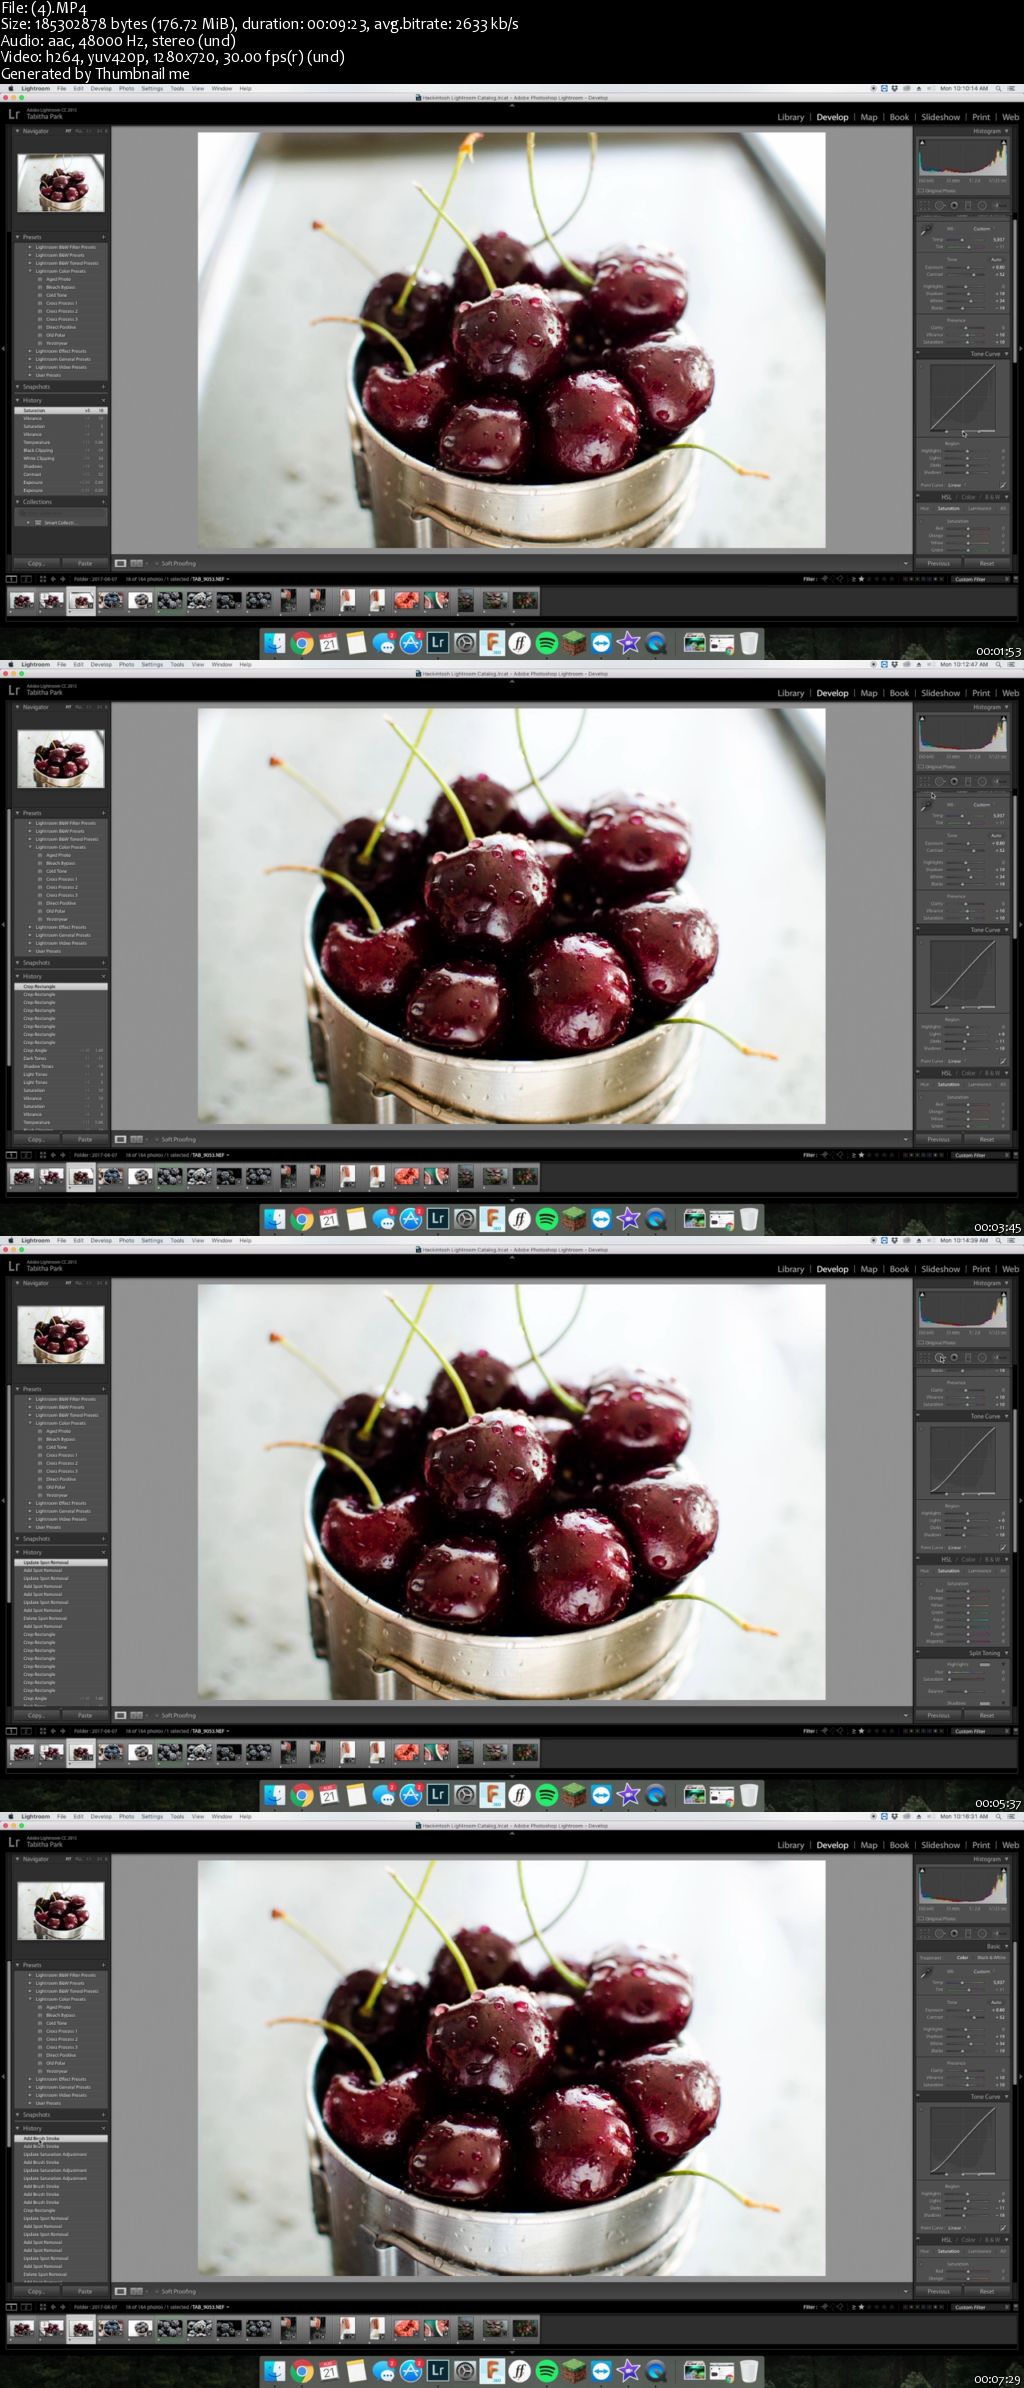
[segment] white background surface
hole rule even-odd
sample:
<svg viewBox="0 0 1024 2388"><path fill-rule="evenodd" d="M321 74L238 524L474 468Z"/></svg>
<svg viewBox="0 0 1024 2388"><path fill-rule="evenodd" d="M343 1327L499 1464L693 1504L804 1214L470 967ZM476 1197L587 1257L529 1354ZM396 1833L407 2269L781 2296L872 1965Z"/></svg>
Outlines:
<svg viewBox="0 0 1024 2388"><path fill-rule="evenodd" d="M372 544L372 520L355 498L344 393L348 357L360 334L344 325L310 326L316 315L358 313L375 276L310 226L325 219L386 272L413 266L430 219L416 182L440 199L465 124L447 132L267 141L225 217L221 245L201 294L200 354L207 366L199 413L199 542L202 547L296 549ZM567 236L568 253L585 260L617 241L672 248L688 265L690 294L682 331L708 351L717 372L713 404L693 434L771 480L741 479L705 456L695 513L679 533L688 548L822 547L825 536L825 306L823 289L771 187L733 134L605 132L588 201ZM471 237L501 227L529 241L537 229L526 180L525 124L519 136L489 131L458 185L455 219ZM588 160L585 128L538 136L538 185L546 219L553 227L576 206ZM462 245L443 225L429 258L429 269L449 276ZM825 134L795 132L779 140L796 157L825 150Z"/></svg>
<svg viewBox="0 0 1024 2388"><path fill-rule="evenodd" d="M81 171L85 176L88 187L82 207L74 211L76 215L87 213L102 213L104 209L104 159L98 155L89 153L41 151L18 154L18 212L45 213L40 204L39 181L43 173L61 168L66 172Z"/></svg>
<svg viewBox="0 0 1024 2388"><path fill-rule="evenodd" d="M686 2275L814 2275L825 2267L825 1861L687 1859L673 1856L642 1862L596 1858L572 1913L554 1935L555 1952L586 1957L614 1939L642 1940L679 1954L695 1975L694 2014L687 2033L722 2082L721 2119L695 2158L748 2194L779 2204L780 2216L748 2212L709 2183ZM305 2138L305 2075L317 2037L303 2028L265 2029L271 2015L320 2012L334 1983L330 1965L269 1914L276 1904L306 1923L337 1953L340 1972L386 1961L406 1906L381 1861L281 1860L207 1860L200 1863L199 2020L200 2267L210 2275L321 2275L329 2271L329 2245L313 2229ZM511 1859L442 1860L431 1879L428 1903L449 1929L482 1921L514 1938L526 1926ZM533 1859L526 1874L532 1907L542 1923L566 1902L579 1876L579 1860ZM438 1943L430 1925L415 1919L400 1961L424 1981ZM415 1884L423 1872L410 1849L397 1871Z"/></svg>
<svg viewBox="0 0 1024 2388"><path fill-rule="evenodd" d="M56 795L75 796L104 785L104 733L95 731L48 727L41 730L19 731L17 753L18 787L31 789L42 796L48 791L37 787L33 769L36 747L47 747L55 737L65 744L82 744L88 758L89 768L85 777L71 782L54 781L50 792Z"/></svg>
<svg viewBox="0 0 1024 2388"><path fill-rule="evenodd" d="M52 1895L84 1897L88 1911L88 1921L73 1941L69 1935L69 1945L73 1947L85 1940L98 1941L104 1938L104 1885L100 1882L91 1882L76 1878L64 1881L57 1879L20 1882L17 1887L17 1936L19 1941L35 1940L35 1927L34 1911L37 1898ZM58 1946L55 1939L47 1945Z"/></svg>
<svg viewBox="0 0 1024 2388"><path fill-rule="evenodd" d="M705 1016L743 1040L779 1053L777 1064L744 1058L714 1035L702 1036L696 1084L683 1116L687 1123L820 1122L825 1119L825 812L773 709L625 705L590 709L578 746L546 790L557 803L587 805L616 788L668 797L692 822L693 858L682 884L688 900L706 907L720 930L720 958L700 1003ZM425 708L395 705L385 696L378 707L204 709L200 715L199 838L199 1119L234 1124L324 1122L329 1106L310 1066L302 970L303 923L316 883L300 876L263 877L264 869L282 862L318 864L331 834L331 820L315 799L267 761L275 752L326 792L344 817L378 814L394 786L407 753L386 723L389 715L414 739ZM512 711L458 706L436 710L425 748L444 777L483 770L513 788L525 780ZM533 706L524 713L528 753L538 776L568 745L580 709ZM402 815L424 825L438 790L416 764L399 800Z"/></svg>
<svg viewBox="0 0 1024 2388"><path fill-rule="evenodd" d="M103 1360L104 1346L105 1314L102 1306L75 1306L65 1309L63 1315L83 1319L89 1339L84 1351L78 1355L78 1365L97 1364ZM48 1320L54 1313L43 1296L37 1306L18 1305L17 1359L20 1364L32 1363L35 1353L34 1335L37 1322L41 1319Z"/></svg>
<svg viewBox="0 0 1024 2388"><path fill-rule="evenodd" d="M609 1362L673 1373L692 1395L694 1422L683 1465L686 1476L709 1484L722 1520L715 1552L699 1571L694 1588L780 1633L778 1641L745 1633L704 1609L696 1664L680 1690L683 1698L755 1701L825 1697L825 1290L809 1286L642 1285L591 1285L578 1321L548 1365L583 1383ZM326 1697L326 1672L309 1641L301 1542L304 1489L316 1455L261 1448L274 1438L317 1438L333 1405L329 1390L267 1336L283 1332L350 1391L382 1385L406 1333L386 1303L387 1278L377 1283L266 1287L203 1285L199 1300L199 1686L201 1698ZM524 1350L509 1279L435 1288L423 1323L445 1352L485 1347L512 1361ZM548 1341L572 1315L579 1286L569 1282L525 1293L531 1331ZM422 1400L436 1370L425 1347L403 1366L401 1389ZM395 1288L404 1308L415 1309L421 1287Z"/></svg>

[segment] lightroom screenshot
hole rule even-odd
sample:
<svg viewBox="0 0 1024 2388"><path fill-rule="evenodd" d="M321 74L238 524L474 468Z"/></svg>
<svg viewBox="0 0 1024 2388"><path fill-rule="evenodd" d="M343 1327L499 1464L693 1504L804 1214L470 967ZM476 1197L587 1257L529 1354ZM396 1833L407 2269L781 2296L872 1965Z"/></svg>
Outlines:
<svg viewBox="0 0 1024 2388"><path fill-rule="evenodd" d="M709 643L764 623L893 621L1019 630L1017 242L1021 91L1019 86L608 86L515 83L475 83L458 36L446 44L462 85L403 79L401 45L392 44L388 78L305 73L286 44L261 77L154 69L135 81L101 45L102 73L7 94L7 621L29 636L106 624L127 657L135 628L165 632L168 653L205 629L247 621L283 654L327 616L368 644L375 623L415 636L418 615L459 653L528 653L547 626L633 621ZM439 590L427 553L460 552L459 580Z"/></svg>
<svg viewBox="0 0 1024 2388"><path fill-rule="evenodd" d="M9 1056L7 1193L13 1198L393 1189L421 1156L453 1190L468 1190L442 1157L518 1164L510 1185L545 1190L629 1146L662 1194L696 1167L749 1192L1016 1196L1018 1161L1019 685L1007 679L665 680L629 697L615 683L546 690L480 684L471 703L439 683L427 705L368 678L333 689L214 676L169 683L147 672L125 677L6 681Z"/></svg>
<svg viewBox="0 0 1024 2388"><path fill-rule="evenodd" d="M4 1358L3 1902L5 2355L30 2387L184 2388L191 2360L212 2388L1020 2388L1020 1029L1019 84L671 80L667 22L638 48L575 20L294 15L273 0L203 18L113 7L10 12L4 47Z"/></svg>
<svg viewBox="0 0 1024 2388"><path fill-rule="evenodd" d="M181 1820L171 1839L141 1818L81 1824L26 1819L6 1840L10 2078L8 2336L35 2348L162 2346L246 2351L250 2381L291 2346L326 2347L341 2379L383 2378L393 2344L437 2380L551 2379L571 2347L625 2343L641 2350L725 2338L734 2364L742 2347L910 2344L939 2353L966 2343L1005 2365L1016 2343L1013 2184L1018 2155L1011 1976L1017 1936L1017 1841L871 1830L699 1829L672 1850L639 1832L627 1857L598 1836L570 1852L553 1837L379 1836L372 1854L343 1830L311 1835L298 1819L248 1831Z"/></svg>

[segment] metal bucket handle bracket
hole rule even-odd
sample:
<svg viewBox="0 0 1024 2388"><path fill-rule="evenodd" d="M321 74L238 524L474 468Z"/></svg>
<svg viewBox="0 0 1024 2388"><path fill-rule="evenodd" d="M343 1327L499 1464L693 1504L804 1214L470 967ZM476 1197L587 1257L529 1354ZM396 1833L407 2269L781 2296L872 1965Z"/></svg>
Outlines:
<svg viewBox="0 0 1024 2388"><path fill-rule="evenodd" d="M508 552L510 545L525 549L571 548L575 551L605 551L610 543L607 530L560 539L548 535L536 538L518 531L513 541L506 535L489 533L476 523L470 524L439 506L429 506L420 501L412 509L417 545L429 547L435 544L427 528L421 537L420 524L434 526L459 538L471 534L472 545ZM615 545L620 548L655 544L659 534L671 528L683 504L683 491L678 490L639 522L616 536ZM362 495L362 487L369 488L365 456L361 442L353 451L355 478L361 504L368 505L371 498Z"/></svg>
<svg viewBox="0 0 1024 2388"><path fill-rule="evenodd" d="M401 1102L418 1115L442 1124L452 1124L457 1116L454 1106L433 1102L419 1090L412 1088L402 1081L388 1078L374 1080L371 1091L375 1099L388 1098ZM650 1112L653 1092L649 1091L631 1103L604 1114L596 1113L587 1122L588 1126L602 1124L628 1125L635 1121L645 1121ZM678 1064L668 1078L661 1082L657 1090L658 1100L664 1102L675 1090L675 1084L681 1072L682 1064ZM468 1111L463 1115L467 1121L478 1119L479 1113ZM524 1124L521 1114L516 1116L515 1124L520 1126ZM492 1113L491 1118L500 1118L500 1114Z"/></svg>
<svg viewBox="0 0 1024 2388"><path fill-rule="evenodd" d="M631 1677L624 1685L616 1685L607 1690L586 1693L588 1703L632 1700L655 1696L675 1671L679 1655L673 1651L668 1658L659 1658L639 1676ZM391 1673L414 1691L418 1691L432 1698L446 1698L452 1695L449 1683L392 1652L386 1658L374 1653L367 1656L376 1673ZM521 1697L513 1686L506 1692L489 1689L484 1696L491 1702ZM572 1690L554 1697L577 1701L579 1695ZM314 1652L318 1657L328 1655L316 1647L316 1630L314 1625ZM456 1696L462 1700L471 1699L474 1695L460 1690ZM321 1620L324 1615L323 1602L317 1598ZM313 1603L311 1595L310 1606L312 1619Z"/></svg>

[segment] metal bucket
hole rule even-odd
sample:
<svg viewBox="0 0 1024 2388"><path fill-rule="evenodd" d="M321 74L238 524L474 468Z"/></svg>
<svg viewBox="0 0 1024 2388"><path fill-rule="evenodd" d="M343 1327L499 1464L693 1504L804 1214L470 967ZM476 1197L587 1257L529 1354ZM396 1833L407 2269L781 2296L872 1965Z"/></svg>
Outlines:
<svg viewBox="0 0 1024 2388"><path fill-rule="evenodd" d="M688 519L695 502L701 459L697 451L664 449L622 471L592 481L526 485L479 482L444 472L397 448L370 422L360 402L361 344L356 345L347 373L347 398L355 483L360 506L372 512L376 545L391 548L538 550L548 549L613 550L669 546L679 526Z"/></svg>
<svg viewBox="0 0 1024 2388"><path fill-rule="evenodd" d="M691 1027L664 1023L611 1048L578 1057L509 1061L453 1055L412 1043L352 1010L327 982L318 962L323 933L316 924L322 898L314 898L307 917L304 948L308 1027L314 1077L329 1087L331 1120L345 1125L468 1124L623 1126L656 1124L688 1097L696 1073L699 1043Z"/></svg>
<svg viewBox="0 0 1024 2388"><path fill-rule="evenodd" d="M655 2277L676 2270L696 2231L703 2184L696 2179L662 2177L597 2206L512 2212L483 2208L479 2212L431 2202L369 2173L342 2151L323 2126L319 2097L338 2061L332 2051L317 2051L310 2064L307 2089L307 2130L314 2218L318 2231L331 2239L333 2274L345 2276L541 2279L562 2277L609 2279Z"/></svg>
<svg viewBox="0 0 1024 2388"><path fill-rule="evenodd" d="M316 1655L329 1662L331 1697L380 1701L562 1700L615 1701L654 1699L675 1687L692 1665L698 1645L700 1612L691 1602L660 1600L610 1624L573 1633L509 1636L463 1632L422 1623L376 1601L338 1573L323 1551L317 1532L327 1471L316 1470L308 1487L304 1526L305 1563L312 1640Z"/></svg>
<svg viewBox="0 0 1024 2388"><path fill-rule="evenodd" d="M73 1353L52 1353L34 1345L34 1355L37 1362L47 1364L67 1365L81 1363L85 1357L81 1348Z"/></svg>

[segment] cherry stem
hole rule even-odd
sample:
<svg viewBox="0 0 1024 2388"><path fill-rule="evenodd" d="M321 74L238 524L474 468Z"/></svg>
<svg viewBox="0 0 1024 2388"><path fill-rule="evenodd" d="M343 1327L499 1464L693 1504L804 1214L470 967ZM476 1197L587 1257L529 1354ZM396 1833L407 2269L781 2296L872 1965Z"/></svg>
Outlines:
<svg viewBox="0 0 1024 2388"><path fill-rule="evenodd" d="M387 328L370 319L344 314L330 314L310 319L312 327L328 323L341 323L356 326L373 333L391 345L401 357L407 376L415 375L417 367L408 350Z"/></svg>
<svg viewBox="0 0 1024 2388"><path fill-rule="evenodd" d="M545 1357L559 1345L571 1331L577 1320L586 1298L587 1287L583 1286L580 1290L572 1315L566 1324L547 1346L540 1347L538 1359ZM512 1365L517 1369L530 1363L533 1357L532 1353L528 1353Z"/></svg>
<svg viewBox="0 0 1024 2388"><path fill-rule="evenodd" d="M690 441L667 442L668 447L678 450L691 449L697 452L706 453L719 460L740 477L756 477L767 481L771 479L771 475L757 468L746 468L726 456L722 453L702 443Z"/></svg>
<svg viewBox="0 0 1024 2388"><path fill-rule="evenodd" d="M330 1962L340 1976L344 1973L344 1968L340 1960L310 1929L293 1917L286 1911L276 1907L271 1910L272 1920L282 1920L298 1935L302 1937Z"/></svg>
<svg viewBox="0 0 1024 2388"><path fill-rule="evenodd" d="M321 789L279 756L273 754L269 759L270 766L278 768L313 795L337 822L343 819L342 814Z"/></svg>
<svg viewBox="0 0 1024 2388"><path fill-rule="evenodd" d="M663 1024L683 1024L706 1029L710 1032L720 1036L742 1054L752 1057L778 1061L778 1054L767 1049L755 1048L740 1041L714 1024L693 1016L681 1015L671 1015Z"/></svg>
<svg viewBox="0 0 1024 2388"><path fill-rule="evenodd" d="M581 211L588 197L597 161L598 137L595 131L590 131L587 136L589 147L589 160L587 174L582 194L574 207L566 218L554 228L554 235L548 234L547 238L553 246L554 237L562 233Z"/></svg>
<svg viewBox="0 0 1024 2388"><path fill-rule="evenodd" d="M387 724L409 749L411 755L417 755L424 767L434 779L451 804L463 830L467 843L475 842L476 834L463 805L447 782L423 754L418 754L418 750L399 728L396 722L388 718Z"/></svg>
<svg viewBox="0 0 1024 2388"><path fill-rule="evenodd" d="M571 275L574 281L584 288L593 288L594 278L575 265L558 247L557 242L547 227L540 205L536 187L535 172L535 134L531 130L527 135L527 161L530 192L534 207L544 238L554 250L561 264Z"/></svg>
<svg viewBox="0 0 1024 2388"><path fill-rule="evenodd" d="M413 1342L421 1318L433 1289L429 1284L422 1297L416 1316L404 1341L393 1367L381 1392L374 1402L364 1421L357 1431L359 1439L369 1441L390 1391L404 1363Z"/></svg>
<svg viewBox="0 0 1024 2388"><path fill-rule="evenodd" d="M721 2188L744 2206L750 2209L778 2213L782 2210L777 2205L753 2199L744 2195L720 2178L698 2168L674 2168L661 2177L694 2177L706 2180Z"/></svg>
<svg viewBox="0 0 1024 2388"><path fill-rule="evenodd" d="M467 1421L472 1422L478 1414L461 1377L436 1344L398 1302L394 1296L388 1294L387 1299L398 1314L413 1330L432 1352L454 1387L465 1409Z"/></svg>
<svg viewBox="0 0 1024 2388"><path fill-rule="evenodd" d="M778 1629L753 1624L720 1603L705 1595L675 1591L661 1595L662 1599L685 1600L711 1606L745 1632L767 1636L771 1638L779 1638Z"/></svg>
<svg viewBox="0 0 1024 2388"><path fill-rule="evenodd" d="M388 1869L389 1876L411 1902L414 1909L421 1913L438 1933L461 1973L470 1996L477 1996L478 1986L462 1952L448 1934L435 1916L424 1905L420 1896L412 1892L395 1871Z"/></svg>
<svg viewBox="0 0 1024 2388"><path fill-rule="evenodd" d="M393 791L358 857L360 864L366 867L371 862L375 848L380 838L395 804L416 759L422 739L433 716L434 707L430 707L425 714L416 738L415 744L406 761Z"/></svg>
<svg viewBox="0 0 1024 2388"><path fill-rule="evenodd" d="M368 2067L372 2081L377 2085L382 2085L386 2077L376 2059L364 2043L345 2027L328 2022L323 2018L290 2015L268 2019L268 2029L283 2024L305 2024L340 2037L357 2051Z"/></svg>
<svg viewBox="0 0 1024 2388"><path fill-rule="evenodd" d="M545 770L545 777L553 776L569 757L577 744L587 717L587 708L582 709L579 722L569 745L552 765ZM535 784L532 777L511 791L514 794L524 793L527 787Z"/></svg>
<svg viewBox="0 0 1024 2388"><path fill-rule="evenodd" d="M324 220L314 218L311 228L326 235L351 256L377 279L380 269L371 261L346 238Z"/></svg>
<svg viewBox="0 0 1024 2388"><path fill-rule="evenodd" d="M415 1908L410 1905L400 1931L383 1969L377 1976L358 2012L363 2016L370 2016L381 1991L388 1979L393 1965L400 1952L413 1920ZM427 1886L437 1861L432 1859L427 1865L419 1886L417 1897L421 1897Z"/></svg>
<svg viewBox="0 0 1024 2388"><path fill-rule="evenodd" d="M283 865L267 867L263 875L273 875L284 872L296 872L303 875L312 875L322 879L327 879L338 885L361 906L368 919L372 932L381 933L384 924L369 899L355 884L342 874L318 866Z"/></svg>
<svg viewBox="0 0 1024 2388"><path fill-rule="evenodd" d="M271 1344L278 1345L287 1350L294 1356L298 1357L303 1364L320 1378L336 1395L341 1396L342 1388L328 1373L322 1366L284 1336L276 1332L270 1332L268 1339Z"/></svg>
<svg viewBox="0 0 1024 2388"><path fill-rule="evenodd" d="M371 1508L378 1509L383 1506L381 1497L371 1479L358 1463L346 1453L320 1442L300 1440L277 1440L262 1447L267 1451L282 1448L295 1448L320 1452L332 1458L354 1473L360 1480L368 1494Z"/></svg>
<svg viewBox="0 0 1024 2388"><path fill-rule="evenodd" d="M426 260L434 240L443 211L447 206L454 190L463 164L472 156L476 143L483 137L482 133L468 134L461 144L440 207L414 267L395 303L393 313L398 316L404 312L419 274Z"/></svg>
<svg viewBox="0 0 1024 2388"><path fill-rule="evenodd" d="M554 1955L548 1945L541 1928L537 1925L530 1906L525 1884L523 1861L517 1860L517 1875L521 1897L531 1928L531 1937L537 1940L553 1969L574 1990L584 1990L587 1981Z"/></svg>
<svg viewBox="0 0 1024 2388"><path fill-rule="evenodd" d="M550 814L573 840L581 840L584 834L583 830L556 806L546 793L536 776L526 749L520 709L515 708L516 734L523 760L529 774L529 782L541 798Z"/></svg>
<svg viewBox="0 0 1024 2388"><path fill-rule="evenodd" d="M531 1359L538 1368L550 1390L571 1412L578 1416L583 1414L585 1405L558 1383L545 1368L532 1342L526 1320L521 1287L517 1284L515 1288L515 1297L518 1317L528 1348Z"/></svg>
<svg viewBox="0 0 1024 2388"><path fill-rule="evenodd" d="M581 1892L589 1870L590 1861L586 1860L583 1865L578 1881L570 1897L561 1910L552 1918L547 1921L542 1928L545 1934L550 1933L572 1908ZM523 1937L516 1945L521 1948L529 1945L530 1941L539 1936L535 1931Z"/></svg>
<svg viewBox="0 0 1024 2388"><path fill-rule="evenodd" d="M487 291L490 296L496 295L497 285L495 278L485 259L469 237L446 211L445 206L435 201L422 185L416 184L414 189L436 212L437 219L445 221L456 234L477 265L484 280Z"/></svg>

